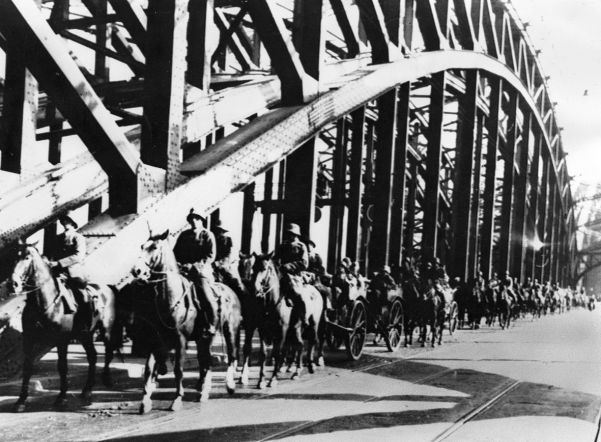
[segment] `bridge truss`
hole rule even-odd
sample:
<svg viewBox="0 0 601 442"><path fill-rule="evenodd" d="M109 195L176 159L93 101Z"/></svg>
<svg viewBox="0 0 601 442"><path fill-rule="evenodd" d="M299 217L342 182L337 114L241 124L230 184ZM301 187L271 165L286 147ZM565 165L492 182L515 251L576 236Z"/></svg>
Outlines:
<svg viewBox="0 0 601 442"><path fill-rule="evenodd" d="M366 273L386 264L398 265L404 255L440 256L452 276L469 279L480 269L486 276L507 271L516 277L571 282L576 254L574 209L561 137L541 65L518 17L500 0L287 0L0 0L0 47L7 58L2 100L1 169L17 176L19 185L0 194L0 247L6 257L16 239L44 229L49 240L56 234L55 219L67 210L89 205L89 222L82 230L88 239L88 266L98 282L121 283L150 226L159 224L175 234L183 228L190 206L217 219L227 208L240 222L236 234L242 250L271 250L278 243L284 222L297 222L307 236L318 237L330 271L344 255L358 260ZM61 156L61 144L77 138L88 151L64 162ZM38 173L31 161L42 156L53 166Z"/></svg>

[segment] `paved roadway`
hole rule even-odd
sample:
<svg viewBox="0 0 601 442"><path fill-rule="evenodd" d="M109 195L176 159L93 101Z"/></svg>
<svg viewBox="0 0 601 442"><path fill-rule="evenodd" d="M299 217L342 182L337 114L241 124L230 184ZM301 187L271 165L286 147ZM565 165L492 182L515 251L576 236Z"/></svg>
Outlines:
<svg viewBox="0 0 601 442"><path fill-rule="evenodd" d="M593 441L597 433L601 399L601 309L591 312L580 309L560 316L549 316L536 321L522 320L507 332L499 329L463 330L450 337L445 334L446 344L435 349L405 348L392 356L384 348L370 345L361 360L352 364L344 360L343 353L328 355L329 366L312 375L306 373L297 381L283 381L274 389L241 388L230 398L225 391L222 371L217 371L211 400L203 405L194 402L194 390L188 389L183 410L177 413L166 412L173 382L170 376L161 379L155 402L156 409L144 417L136 413L141 394L140 385L141 366L138 361L115 364L117 386L110 390L102 389L94 394L94 405L86 407L79 402L74 391L66 410L57 413L51 406L56 390L56 377L47 375L53 371L53 354L46 356L28 412L17 416L8 412L18 392L17 384L0 384L0 440L7 440L213 440L256 440L275 439L298 440L396 440L419 441L441 440L464 441ZM81 352L74 346L70 366L75 373L73 384L79 388L84 365ZM195 386L195 372L186 371L187 387Z"/></svg>

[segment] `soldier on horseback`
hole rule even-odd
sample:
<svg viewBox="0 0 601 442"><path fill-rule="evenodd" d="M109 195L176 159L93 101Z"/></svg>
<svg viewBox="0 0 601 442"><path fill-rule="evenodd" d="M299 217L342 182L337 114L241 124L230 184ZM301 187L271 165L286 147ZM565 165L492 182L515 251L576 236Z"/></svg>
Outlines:
<svg viewBox="0 0 601 442"><path fill-rule="evenodd" d="M377 308L379 309L387 300L387 296L389 292L395 290L397 287L396 281L393 278L391 274L391 269L389 265L384 265L378 273L374 277L371 284L374 290L376 296Z"/></svg>
<svg viewBox="0 0 601 442"><path fill-rule="evenodd" d="M502 286L506 291L506 293L509 299L514 303L517 301L516 294L515 296L514 289L514 283L513 279L510 275L509 271L507 270L503 279L501 282Z"/></svg>
<svg viewBox="0 0 601 442"><path fill-rule="evenodd" d="M216 247L214 235L205 226L206 218L195 212L192 208L186 218L191 227L180 234L177 240L173 251L178 262L181 266L183 272L194 284L196 288L197 298L193 300L205 317L204 332L208 335L214 335L216 331L217 302L212 286L214 280L212 264L216 255Z"/></svg>
<svg viewBox="0 0 601 442"><path fill-rule="evenodd" d="M296 307L298 314L302 321L304 326L308 326L305 303L295 286L304 283L304 273L307 269L309 264L309 254L306 246L300 239L301 235L300 228L297 224L291 223L286 226L284 233L284 240L277 249L275 259L279 263L282 276L282 288L284 297L287 305Z"/></svg>
<svg viewBox="0 0 601 442"><path fill-rule="evenodd" d="M83 262L86 255L86 241L83 235L77 232L78 226L76 222L68 215L64 215L59 218L59 222L62 226L64 230L62 234L57 237L57 249L54 258L56 260L48 262L56 276L58 276L73 293L74 299L67 296L63 297L67 303L69 308L74 312L83 307L89 315L93 315L93 308L92 301L87 293L88 277Z"/></svg>
<svg viewBox="0 0 601 442"><path fill-rule="evenodd" d="M241 280L238 270L234 264L234 260L232 255L233 247L233 241L228 231L219 219L213 227L213 231L215 239L216 249L216 256L213 264L215 272L219 281L221 281L232 289L237 295L242 303L244 300L245 289Z"/></svg>

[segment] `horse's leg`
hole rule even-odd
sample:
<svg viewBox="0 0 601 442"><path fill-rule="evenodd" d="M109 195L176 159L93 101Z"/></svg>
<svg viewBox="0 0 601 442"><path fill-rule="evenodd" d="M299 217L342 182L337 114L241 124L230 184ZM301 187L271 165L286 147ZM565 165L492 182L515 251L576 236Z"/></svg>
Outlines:
<svg viewBox="0 0 601 442"><path fill-rule="evenodd" d="M58 370L60 379L60 387L59 394L56 399L54 405L57 407L65 406L68 387L67 372L68 368L67 364L68 338L66 337L61 339L57 345L57 352L58 356L57 365Z"/></svg>
<svg viewBox="0 0 601 442"><path fill-rule="evenodd" d="M259 375L258 386L257 384L258 389L264 389L266 385L265 380L265 376L264 372L266 356L265 341L264 333L260 327L258 331L259 333L259 339L260 343L259 354L259 369L260 367Z"/></svg>
<svg viewBox="0 0 601 442"><path fill-rule="evenodd" d="M199 380L197 386L197 391L199 392L198 401L200 402L204 402L208 401L212 384L211 361L211 355L210 350L212 341L212 337L207 338L202 338L197 341L197 355L199 367Z"/></svg>
<svg viewBox="0 0 601 442"><path fill-rule="evenodd" d="M324 312L321 317L317 330L318 330L317 341L316 343L317 347L317 354L316 365L321 367L325 366L324 353L323 349L325 344L326 336L325 310L325 304L324 306Z"/></svg>
<svg viewBox="0 0 601 442"><path fill-rule="evenodd" d="M275 337L273 341L272 352L271 356L273 360L273 371L272 376L268 384L268 387L275 387L278 382L278 378L280 370L283 364L284 356L284 349L285 337L287 333L287 329L283 327L279 332L281 333L280 335Z"/></svg>
<svg viewBox="0 0 601 442"><path fill-rule="evenodd" d="M245 337L243 351L243 359L242 370L240 378L239 383L243 385L248 385L249 381L249 362L251 354L252 348L252 340L255 328L254 325L247 324L245 328ZM251 321L245 321L248 323Z"/></svg>
<svg viewBox="0 0 601 442"><path fill-rule="evenodd" d="M315 370L314 369L314 353L316 345L317 333L317 325L313 325L310 329L310 336L308 336L307 360L308 369L309 373L313 374Z"/></svg>
<svg viewBox="0 0 601 442"><path fill-rule="evenodd" d="M235 385L234 376L236 368L236 342L235 344L236 331L232 321L228 321L225 325L226 325L223 330L224 338L226 343L226 347L228 359L228 368L227 366L225 381L227 390L230 395L235 392Z"/></svg>
<svg viewBox="0 0 601 442"><path fill-rule="evenodd" d="M183 382L183 369L186 353L186 349L187 341L181 332L178 337L179 338L175 349L175 355L174 372L176 391L176 395L170 406L170 411L179 411L182 407L182 401L184 393Z"/></svg>
<svg viewBox="0 0 601 442"><path fill-rule="evenodd" d="M33 341L30 336L24 334L23 339L23 350L24 354L23 373L22 385L20 395L12 410L15 412L21 412L25 411L26 405L26 401L28 397L29 387L29 382L33 372L33 364L34 354Z"/></svg>
<svg viewBox="0 0 601 442"><path fill-rule="evenodd" d="M292 380L295 380L299 378L302 370L302 357L304 342L302 336L302 328L299 324L294 331L294 338L295 342L290 346L295 350L293 351L296 368L291 377Z"/></svg>
<svg viewBox="0 0 601 442"><path fill-rule="evenodd" d="M110 370L110 365L113 359L115 350L120 347L122 335L121 326L116 323L113 317L109 320L103 320L105 353L104 365L102 375L102 381L103 385L109 388L113 386L112 376Z"/></svg>
<svg viewBox="0 0 601 442"><path fill-rule="evenodd" d="M88 402L91 400L92 391L95 384L95 378L97 358L97 354L96 350L94 346L93 337L93 333L83 333L80 340L83 347L86 353L87 358L88 362L88 375L86 383L82 389L81 398Z"/></svg>
<svg viewBox="0 0 601 442"><path fill-rule="evenodd" d="M145 367L144 378L143 396L142 401L139 408L139 413L142 414L149 412L152 408L151 396L156 386L154 381L156 369L156 359L154 353L150 352L147 358Z"/></svg>

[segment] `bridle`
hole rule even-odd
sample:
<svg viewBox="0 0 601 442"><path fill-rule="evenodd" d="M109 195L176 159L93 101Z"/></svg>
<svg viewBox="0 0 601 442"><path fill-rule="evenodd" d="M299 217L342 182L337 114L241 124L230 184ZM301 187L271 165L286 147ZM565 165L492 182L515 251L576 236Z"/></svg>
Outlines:
<svg viewBox="0 0 601 442"><path fill-rule="evenodd" d="M14 295L25 295L27 298L27 295L40 291L43 286L48 282L52 280L52 275L43 281L38 285L31 285L26 283L34 276L34 261L33 257L28 257L29 263L26 269L23 273L20 279L20 283L24 290L20 290L19 292L13 292ZM60 291L58 291L57 295L51 303L43 310L42 315L46 315L57 304L61 297L60 295Z"/></svg>

